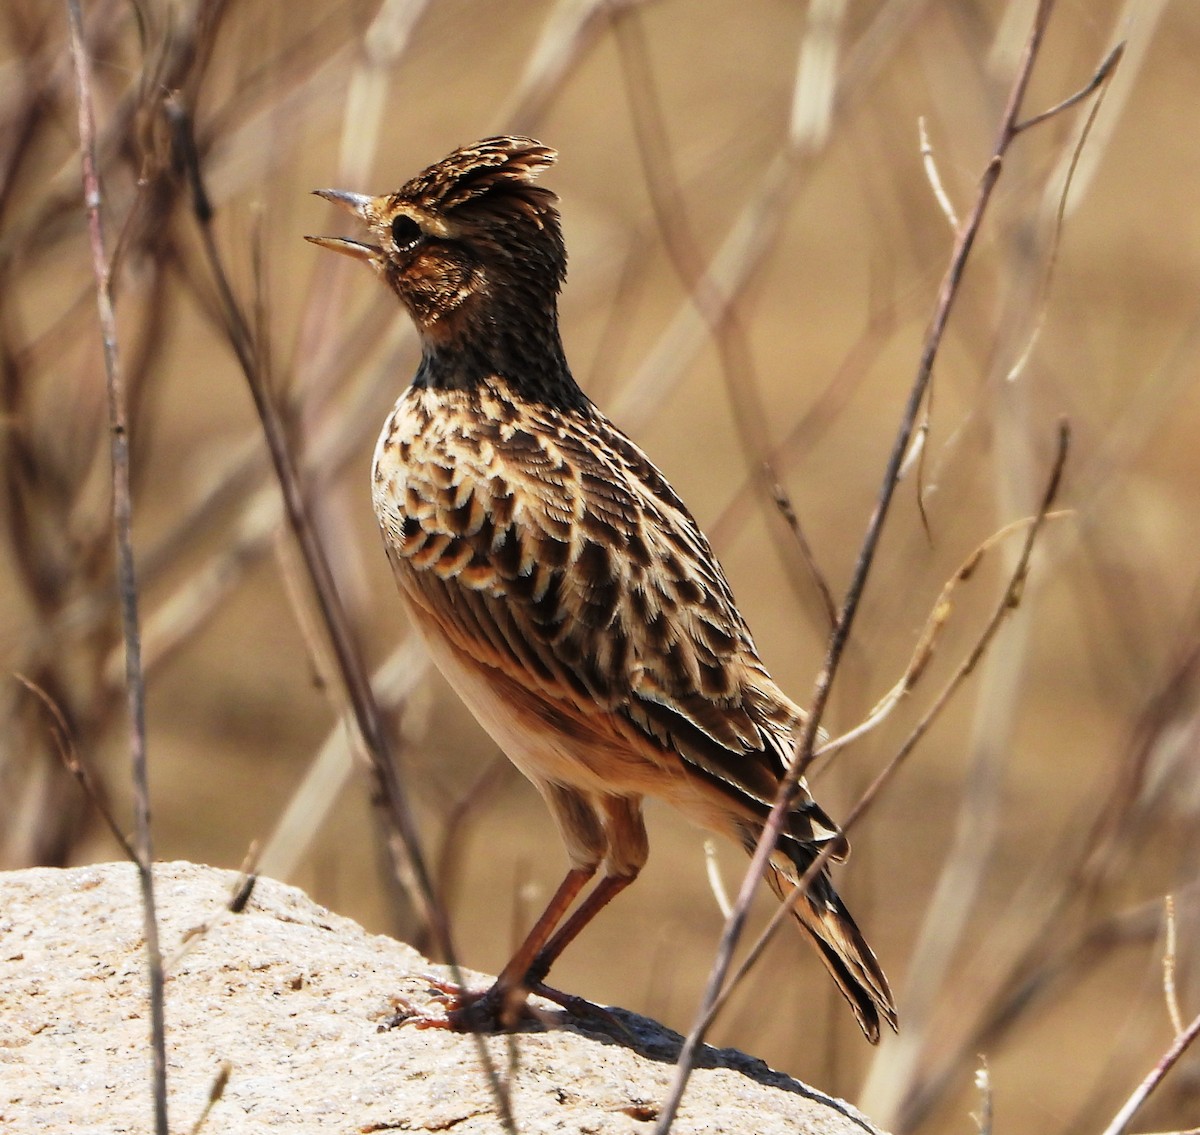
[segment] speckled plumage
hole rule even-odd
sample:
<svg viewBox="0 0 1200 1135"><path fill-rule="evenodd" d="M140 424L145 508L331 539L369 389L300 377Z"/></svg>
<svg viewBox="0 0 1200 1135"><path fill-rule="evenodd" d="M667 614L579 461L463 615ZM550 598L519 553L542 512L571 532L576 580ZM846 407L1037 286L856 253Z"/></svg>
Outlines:
<svg viewBox="0 0 1200 1135"><path fill-rule="evenodd" d="M584 395L569 372L557 327L557 296L566 270L554 195L531 180L554 161L554 152L527 138L493 138L454 152L389 196L374 198L331 191L322 194L351 208L367 225L372 242L309 238L369 262L401 298L422 335L421 367L385 423L374 457L373 498L388 555L410 614L441 669L498 744L541 792L558 824L573 867L559 893L477 1012L455 1023L476 1026L489 1014L502 1018L527 989L538 986L557 954L610 898L635 878L648 853L640 802L647 795L665 799L700 825L752 848L792 752L793 731L803 712L779 690L764 666L709 543L659 470ZM895 1027L895 1012L885 976L823 871L795 909L870 1040L878 1039L880 1016ZM776 893L788 892L824 844L835 840L834 858L845 857L845 839L803 788L767 877ZM590 896L564 921L570 903L600 866L605 873Z"/></svg>

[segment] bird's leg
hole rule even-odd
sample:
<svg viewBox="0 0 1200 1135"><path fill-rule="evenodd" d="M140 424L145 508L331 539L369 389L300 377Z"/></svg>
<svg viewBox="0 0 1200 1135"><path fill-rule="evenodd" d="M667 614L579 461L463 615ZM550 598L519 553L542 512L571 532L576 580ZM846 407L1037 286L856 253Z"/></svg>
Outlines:
<svg viewBox="0 0 1200 1135"><path fill-rule="evenodd" d="M597 870L595 866L570 869L546 908L520 946L498 976L493 988L509 990L528 988L529 975L549 945L559 937L554 931L572 903ZM571 938L567 938L551 957L551 962ZM579 909L583 911L597 891L593 892ZM574 922L579 913L578 911L564 924L564 928ZM548 963L541 976L550 969Z"/></svg>
<svg viewBox="0 0 1200 1135"><path fill-rule="evenodd" d="M452 1004L446 1017L426 1018L413 1014L406 1018L421 1027L438 1027L464 1031L493 1031L514 1026L531 992L544 996L579 1016L598 1011L586 1002L546 987L542 983L560 954L613 898L636 879L649 852L639 797L606 797L593 802L559 785L538 785L552 809L574 864L540 917L490 989L477 996L449 984L433 983ZM566 913L603 860L606 874L568 917Z"/></svg>
<svg viewBox="0 0 1200 1135"><path fill-rule="evenodd" d="M648 843L643 821L640 796L610 796L597 801L596 805L602 814L608 843L605 859L605 874L592 891L540 949L527 970L524 981L526 987L561 1004L570 1011L579 1012L587 1004L576 998L569 998L545 987L542 983L559 955L607 904L637 878L648 857Z"/></svg>
<svg viewBox="0 0 1200 1135"><path fill-rule="evenodd" d="M635 880L636 875L624 876L605 875L580 905L539 950L525 971L523 983L527 988L536 990L543 982L553 964L565 949L603 908L618 894Z"/></svg>
<svg viewBox="0 0 1200 1135"><path fill-rule="evenodd" d="M453 1006L444 1018L408 1017L419 1028L447 1028L458 1031L489 1031L511 1027L519 1016L530 989L528 975L551 940L554 930L582 889L595 873L596 865L572 868L565 877L547 906L494 983L484 994L474 995L452 984L438 982L433 984L452 1001ZM571 938L567 938L551 957L551 962Z"/></svg>

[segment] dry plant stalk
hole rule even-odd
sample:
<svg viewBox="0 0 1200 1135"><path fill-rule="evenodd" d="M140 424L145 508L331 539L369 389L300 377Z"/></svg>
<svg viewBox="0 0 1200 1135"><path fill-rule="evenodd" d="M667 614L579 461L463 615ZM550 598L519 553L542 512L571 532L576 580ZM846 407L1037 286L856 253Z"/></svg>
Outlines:
<svg viewBox="0 0 1200 1135"><path fill-rule="evenodd" d="M1059 491L1069 449L1069 432L1063 423L1060 427L1058 448L1038 513L1029 522L1025 540L1016 564L989 618L972 647L887 764L871 782L847 815L842 827L846 833L854 829L945 709L962 684L972 674L999 631L1003 622L1019 605L1036 543L1044 524L1052 515L1050 508ZM827 848L813 863L789 898L778 907L714 1002L705 1024L710 1024L741 981L748 976L786 916L828 858ZM843 744L845 738L838 738L826 748Z"/></svg>
<svg viewBox="0 0 1200 1135"><path fill-rule="evenodd" d="M44 705L52 720L51 735L64 765L76 781L83 794L99 812L114 840L130 862L137 863L138 853L118 823L97 781L80 759L66 719L61 709L42 688L25 676L18 673L14 677Z"/></svg>
<svg viewBox="0 0 1200 1135"><path fill-rule="evenodd" d="M204 1107L189 1131L189 1135L199 1135L203 1128L214 1106L222 1098L227 1087L233 1071L233 1065L231 1061L225 1060L221 1063L208 1092Z"/></svg>
<svg viewBox="0 0 1200 1135"><path fill-rule="evenodd" d="M179 946L163 966L168 977L176 968L184 956L189 952L229 915L237 915L243 913L252 895L259 877L258 870L259 849L256 842L249 849L241 865L237 879L228 899L213 913L202 922L189 928L181 937Z"/></svg>
<svg viewBox="0 0 1200 1135"><path fill-rule="evenodd" d="M194 215L199 226L208 264L217 285L221 313L228 339L250 388L284 503L288 523L301 554L361 742L367 754L389 830L388 846L397 882L408 887L457 983L462 981L446 914L426 863L413 811L399 772L396 749L381 712L334 579L325 548L310 517L290 439L270 391L265 342L255 332L234 293L212 230L213 213L191 130L190 115L174 101L167 106L177 150L191 187ZM507 1089L482 1038L477 1038L477 1049L505 1130L516 1130Z"/></svg>
<svg viewBox="0 0 1200 1135"><path fill-rule="evenodd" d="M1176 983L1177 941L1175 897L1172 893L1164 897L1164 915L1166 935L1162 961L1164 999L1168 1015L1176 1036L1182 1034L1184 1030L1183 1020L1180 1008Z"/></svg>
<svg viewBox="0 0 1200 1135"><path fill-rule="evenodd" d="M412 877L419 908L432 928L445 956L452 956L448 925L432 886L407 796L399 776L394 750L366 673L324 549L312 524L285 426L271 396L266 365L266 344L256 332L234 293L212 230L213 209L206 189L188 112L174 99L165 104L178 159L188 177L195 214L209 266L216 283L225 330L253 396L282 495L289 525L299 546L333 651L359 734L369 756L379 793L395 837L387 842L396 857L397 878Z"/></svg>
<svg viewBox="0 0 1200 1135"><path fill-rule="evenodd" d="M678 1110L699 1044L703 1041L732 965L733 951L743 930L751 900L775 846L801 777L812 760L820 723L865 585L921 407L927 396L932 370L971 250L1002 167L1004 156L1026 124L1020 119L1022 103L1053 6L1052 0L1040 0L1010 91L991 158L983 174L973 206L956 237L954 250L939 292L917 370L883 477L883 482L828 649L809 704L809 713L797 740L794 764L772 809L726 925L694 1025L683 1044L672 1085L656 1126L656 1135L667 1135ZM1041 512L1044 517L1057 486L1067 445L1064 427L1059 461ZM1026 121L1030 124L1046 120L1044 115ZM820 856L809 872L819 869ZM1059 106L1073 105L1074 97ZM973 655L968 670L978 661Z"/></svg>
<svg viewBox="0 0 1200 1135"><path fill-rule="evenodd" d="M977 1125L980 1135L991 1135L993 1127L993 1092L990 1071L986 1058L980 1057L980 1064L975 1076L975 1085L980 1094L980 1111L972 1116Z"/></svg>
<svg viewBox="0 0 1200 1135"><path fill-rule="evenodd" d="M1026 518L1006 525L978 545L946 582L917 638L910 660L901 677L870 710L864 720L846 732L818 746L813 753L814 759L833 755L882 724L897 706L916 686L932 660L939 640L949 623L953 610L953 596L958 587L972 578L986 554L1009 536L1021 530L1036 527L1047 521L1065 518L1071 515L1070 510L1059 510ZM1008 609L1014 608L1019 601L1019 593L1009 591L1012 600Z"/></svg>
<svg viewBox="0 0 1200 1135"><path fill-rule="evenodd" d="M96 153L96 134L90 60L84 42L83 18L78 0L67 0L70 49L76 77L84 196L95 277L107 388L112 471L112 501L121 617L126 659L126 675L135 817L135 862L139 878L148 964L154 1122L157 1135L168 1135L164 979L159 940L152 867L153 862L145 724L145 692L141 661L137 580L134 566L128 408L119 357L115 314L113 309L111 267L106 249L101 213L103 198Z"/></svg>
<svg viewBox="0 0 1200 1135"><path fill-rule="evenodd" d="M1191 1046L1200 1034L1200 1014L1179 1034L1171 1045L1130 1096L1105 1129L1102 1135L1126 1135L1130 1121L1161 1083L1169 1071Z"/></svg>

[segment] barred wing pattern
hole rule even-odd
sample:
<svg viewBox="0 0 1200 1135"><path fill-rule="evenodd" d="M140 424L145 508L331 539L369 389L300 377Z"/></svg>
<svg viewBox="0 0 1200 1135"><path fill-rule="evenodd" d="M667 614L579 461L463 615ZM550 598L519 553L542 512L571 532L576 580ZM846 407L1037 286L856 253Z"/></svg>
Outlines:
<svg viewBox="0 0 1200 1135"><path fill-rule="evenodd" d="M541 419L530 406L518 411L497 379L490 388L471 391L409 389L381 435L375 467L375 500L390 557L408 601L477 664L511 676L574 721L576 731L599 731L610 746L615 738L603 719L617 715L625 725L623 741L638 749L626 792L656 794L656 779L677 779L673 762L680 757L720 788L749 821L766 815L791 752L791 733L802 712L777 688L761 662L708 542L668 483L639 449L597 412ZM788 834L810 844L840 837L834 824L803 794ZM607 780L607 790L618 795L624 788Z"/></svg>

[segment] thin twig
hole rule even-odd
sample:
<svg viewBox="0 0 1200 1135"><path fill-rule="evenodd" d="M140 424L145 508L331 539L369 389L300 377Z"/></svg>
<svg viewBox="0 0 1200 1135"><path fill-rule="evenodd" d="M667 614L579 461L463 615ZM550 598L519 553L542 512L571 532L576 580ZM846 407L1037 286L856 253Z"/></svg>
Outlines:
<svg viewBox="0 0 1200 1135"><path fill-rule="evenodd" d="M1040 521L1038 516L1031 516L1005 525L977 546L946 582L934 603L901 678L877 702L859 724L815 748L814 758L823 758L834 754L878 727L888 717L900 700L914 688L933 657L938 641L947 625L953 610L952 596L957 587L973 576L985 554L1009 536ZM1065 518L1074 514L1070 509L1048 512L1043 519L1047 521Z"/></svg>
<svg viewBox="0 0 1200 1135"><path fill-rule="evenodd" d="M1175 1035L1180 1035L1184 1030L1175 977L1177 954L1177 930L1174 894L1167 894L1164 899L1164 912L1166 935L1162 964L1164 997L1168 1013Z"/></svg>
<svg viewBox="0 0 1200 1135"><path fill-rule="evenodd" d="M960 223L956 212L943 185L928 135L924 116L918 116L919 147L924 169L936 202L946 218L952 233L957 233Z"/></svg>
<svg viewBox="0 0 1200 1135"><path fill-rule="evenodd" d="M288 521L298 544L329 636L354 717L371 762L380 793L416 883L418 905L434 929L439 945L449 950L449 930L434 893L407 798L399 779L389 734L383 722L358 651L324 549L311 524L283 422L271 396L254 335L229 282L212 230L213 212L191 132L190 117L177 101L168 100L166 109L172 125L175 144L192 189L193 209L220 298L227 334L251 390L280 488Z"/></svg>
<svg viewBox="0 0 1200 1135"><path fill-rule="evenodd" d="M1133 1117L1159 1085L1169 1071L1200 1034L1200 1015L1198 1015L1185 1030L1179 1033L1173 1043L1131 1095L1101 1135L1123 1135Z"/></svg>
<svg viewBox="0 0 1200 1135"><path fill-rule="evenodd" d="M774 468L767 462L763 462L774 504L793 537L819 596L830 630L836 624L837 616L836 604L827 581L817 562L810 543L801 525L790 495L776 476Z"/></svg>
<svg viewBox="0 0 1200 1135"><path fill-rule="evenodd" d="M276 878L290 878L315 837L316 831L331 802L336 801L354 769L353 740L340 721L330 731L283 809L279 812L274 829L264 844L260 864L263 873ZM393 714L410 696L429 670L428 657L420 643L411 636L397 647L372 677L372 687L385 712Z"/></svg>
<svg viewBox="0 0 1200 1135"><path fill-rule="evenodd" d="M723 918L728 918L732 911L732 904L728 895L728 891L720 872L720 865L718 861L715 843L712 839L705 839L703 846L705 861L706 875L712 895Z"/></svg>
<svg viewBox="0 0 1200 1135"><path fill-rule="evenodd" d="M656 1127L656 1135L665 1135L670 1130L689 1077L697 1049L706 1034L711 1015L732 964L733 952L744 928L751 900L770 859L811 757L820 724L875 555L896 486L896 480L928 388L933 367L965 267L1008 150L1014 140L1020 109L1054 1L1040 0L1006 105L991 158L983 174L972 210L957 235L951 261L942 282L916 374L885 471L878 501L869 523L839 617L796 744L795 757L767 819L738 894L733 914L727 921L695 1022L681 1049L672 1085Z"/></svg>
<svg viewBox="0 0 1200 1135"><path fill-rule="evenodd" d="M217 926L224 922L228 916L243 913L252 895L259 878L258 869L261 845L255 840L249 847L239 870L238 878L227 899L204 921L187 929L181 936L179 947L164 965L164 972L169 975L173 973L181 960Z"/></svg>
<svg viewBox="0 0 1200 1135"><path fill-rule="evenodd" d="M1058 448L1039 510L1031 522L1016 564L1004 590L974 645L889 762L868 786L847 816L842 826L843 832L850 833L868 811L883 789L895 776L922 737L926 734L983 657L1004 621L1019 605L1036 541L1047 519L1053 515L1051 508L1058 492L1069 449L1069 428L1065 422L1059 425ZM834 847L831 841L825 845L792 891L776 910L715 1002L709 1018L709 1024L733 990L757 963L768 943L813 879L827 864Z"/></svg>
<svg viewBox="0 0 1200 1135"><path fill-rule="evenodd" d="M107 389L112 473L112 504L121 618L126 655L126 675L135 820L135 860L140 884L148 961L155 1128L157 1135L168 1135L163 976L152 871L153 856L145 734L145 702L138 619L138 595L132 541L132 510L126 396L120 368L110 269L105 249L102 213L102 192L96 153L96 136L90 60L84 43L83 22L79 0L66 0L70 47L76 81L84 198L94 271Z"/></svg>
<svg viewBox="0 0 1200 1135"><path fill-rule="evenodd" d="M46 707L54 722L51 734L64 765L77 782L87 798L96 809L127 858L134 864L138 864L138 855L113 814L103 793L79 758L69 726L60 707L41 686L19 672L14 672L14 677Z"/></svg>
<svg viewBox="0 0 1200 1135"><path fill-rule="evenodd" d="M396 878L403 885L410 880L409 894L416 900L457 985L465 983L452 942L449 923L428 868L408 796L400 779L398 756L372 688L370 678L358 650L324 548L311 521L284 424L270 392L263 351L233 291L212 229L213 212L193 136L190 116L178 100L168 99L165 104L177 153L188 179L205 255L217 287L226 333L250 388L279 485L289 525L299 547L325 625L360 737L368 756L382 806L396 838L386 840ZM509 1093L481 1036L476 1036L477 1048L505 1130L516 1132Z"/></svg>
<svg viewBox="0 0 1200 1135"><path fill-rule="evenodd" d="M441 832L434 861L439 896L446 909L451 909L455 886L461 877L461 868L470 840L469 833L476 816L484 806L493 801L498 788L515 768L503 754L497 752L484 766L463 793L451 803L441 818ZM420 949L420 943L413 943Z"/></svg>
<svg viewBox="0 0 1200 1135"><path fill-rule="evenodd" d="M975 1074L975 1086L980 1094L980 1111L972 1116L977 1125L980 1135L991 1135L993 1127L993 1092L990 1071L986 1058L980 1055L980 1063Z"/></svg>
<svg viewBox="0 0 1200 1135"><path fill-rule="evenodd" d="M189 1131L189 1135L199 1135L212 1109L222 1097L232 1075L233 1065L230 1060L223 1060L210 1086L204 1107Z"/></svg>
<svg viewBox="0 0 1200 1135"><path fill-rule="evenodd" d="M1088 83L1071 95L1052 107L1016 124L1013 133L1019 133L1051 118L1084 100L1099 88L1112 74L1124 53L1126 44L1122 41L1116 44L1097 69Z"/></svg>
<svg viewBox="0 0 1200 1135"><path fill-rule="evenodd" d="M913 466L923 461L925 448L929 430L929 417L927 413L916 430L915 435L897 472L897 481L903 480L908 474Z"/></svg>
<svg viewBox="0 0 1200 1135"><path fill-rule="evenodd" d="M1023 371L1033 353L1039 339L1046 318L1050 288L1058 262L1058 255L1065 226L1067 203L1081 157L1108 90L1107 80L1114 72L1124 50L1123 42L1112 51L1084 91L1090 93L1105 84L1092 104L1069 161L1058 202L1049 253L1040 284L1036 320L1025 347L1007 374L1008 381L1015 381ZM1078 100L1075 95L1037 118L1039 122Z"/></svg>
<svg viewBox="0 0 1200 1135"><path fill-rule="evenodd" d="M773 475L780 477L810 453L836 417L848 404L878 360L900 320L901 313L892 297L891 281L878 282L879 273L873 273L869 313L856 343L851 346L840 365L817 398L774 450L770 458ZM752 478L746 477L715 521L708 526L708 533L714 545L719 547L731 542L747 518L752 515ZM836 620L836 607L831 597L828 618L829 629Z"/></svg>

